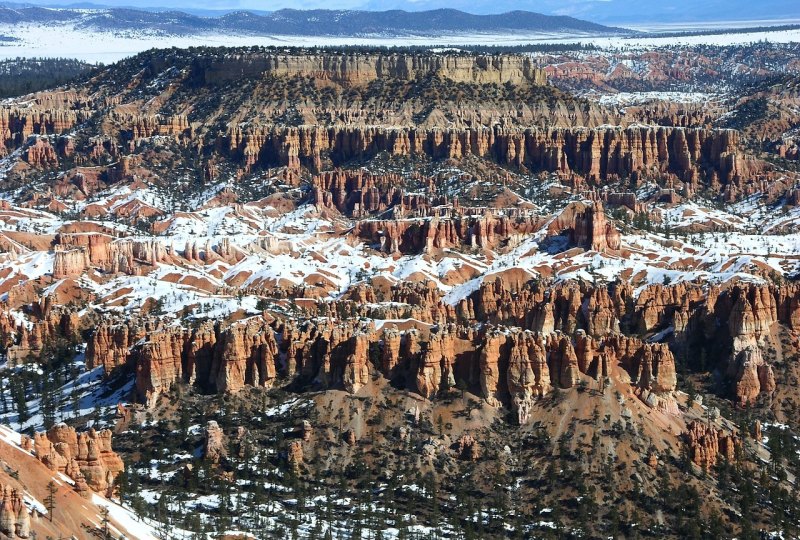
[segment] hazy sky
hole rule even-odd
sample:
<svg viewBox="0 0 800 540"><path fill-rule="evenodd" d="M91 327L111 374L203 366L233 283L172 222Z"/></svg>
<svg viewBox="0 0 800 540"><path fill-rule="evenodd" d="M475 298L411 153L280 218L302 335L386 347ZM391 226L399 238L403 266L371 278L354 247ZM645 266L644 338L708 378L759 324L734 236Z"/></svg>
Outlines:
<svg viewBox="0 0 800 540"><path fill-rule="evenodd" d="M186 10L209 9L245 9L270 11L283 8L314 9L360 9L379 10L392 9L419 10L451 7L474 13L500 13L518 9L550 14L567 15L599 22L627 21L680 22L692 21L761 20L800 20L800 0L794 0L31 0L40 4L72 4L80 1L106 5L122 5L134 7L173 7Z"/></svg>

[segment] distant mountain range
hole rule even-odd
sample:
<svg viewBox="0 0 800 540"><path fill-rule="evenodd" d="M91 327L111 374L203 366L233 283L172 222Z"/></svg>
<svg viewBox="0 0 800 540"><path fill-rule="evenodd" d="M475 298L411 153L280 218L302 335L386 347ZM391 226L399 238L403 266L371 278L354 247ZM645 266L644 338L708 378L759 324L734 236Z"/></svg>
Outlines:
<svg viewBox="0 0 800 540"><path fill-rule="evenodd" d="M407 0L364 0L359 9L388 9L413 5L413 9L424 10L446 5L451 8L464 10L474 13L494 13L516 9L533 9L538 12L571 16L606 24L623 25L637 23L681 24L696 22L787 20L800 18L800 3L795 0L705 0L701 2L694 0L484 0L416 0L412 3Z"/></svg>
<svg viewBox="0 0 800 540"><path fill-rule="evenodd" d="M303 10L331 9L342 10L346 9L381 12L397 9L420 12L449 8L475 14L493 14L518 11L532 11L549 15L563 15L610 25L628 25L638 23L655 23L667 25L709 22L742 21L795 21L800 19L800 3L793 0L707 0L700 2L693 0L425 0L273 0L266 2L262 0L189 0L99 0L91 1L57 0L32 0L28 2L5 3L15 8L33 5L67 8L129 8L137 10L178 10L194 15L215 17L239 10L246 10L259 15L268 15L270 11L288 8Z"/></svg>
<svg viewBox="0 0 800 540"><path fill-rule="evenodd" d="M144 30L172 34L196 34L204 32L232 32L265 35L346 36L374 35L393 36L416 35L438 35L450 33L504 33L508 32L617 34L630 32L626 30L593 23L567 16L551 16L525 11L515 11L494 15L476 15L453 9L441 9L411 12L400 10L378 11L324 10L306 10L284 9L272 12L235 11L216 16L202 16L181 11L160 11L126 8L47 8L14 4L0 4L0 23L12 24L29 23L61 24L70 23L82 28L106 31Z"/></svg>

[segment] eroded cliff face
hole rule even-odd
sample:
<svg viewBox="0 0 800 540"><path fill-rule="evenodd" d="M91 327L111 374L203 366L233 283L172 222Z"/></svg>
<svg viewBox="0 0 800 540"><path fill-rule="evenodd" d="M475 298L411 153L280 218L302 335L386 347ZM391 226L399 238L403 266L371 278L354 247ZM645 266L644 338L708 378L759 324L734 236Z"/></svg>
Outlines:
<svg viewBox="0 0 800 540"><path fill-rule="evenodd" d="M304 322L300 324L288 322L274 329L265 319L253 318L221 331L213 342L208 327L185 333L167 329L154 331L130 350L131 361L137 365L137 388L140 398L151 403L175 382L191 383L220 392L237 392L246 386L268 386L278 378L295 380L297 384L344 389L355 394L370 381L370 373L377 372L391 380L405 380L408 388L432 400L462 384L498 406L506 405L518 410L522 423L534 399L542 397L554 388L571 388L585 377L596 381L609 376L616 365L627 372L626 378L642 391L660 396L668 402L676 384L674 358L666 346L618 336L596 339L579 332L574 340L561 333L544 334L497 326L483 331L466 326L450 324L432 331L377 329L373 324ZM110 331L102 326L98 334L107 335ZM276 333L280 334L281 347L277 346ZM286 359L285 365L278 360L280 354ZM196 351L204 349L204 359Z"/></svg>
<svg viewBox="0 0 800 540"><path fill-rule="evenodd" d="M166 325L154 319L138 318L121 324L106 320L93 329L86 350L87 368L102 366L107 374L120 367L135 370L138 399L152 404L176 382L196 385L205 391L236 392L246 386L270 387L281 379L358 392L376 372L390 380L404 379L408 388L432 398L462 381L487 400L525 412L531 401L552 389L574 387L583 375L598 380L608 376L617 365L653 406L671 408L668 400L663 403L656 396L675 390L675 354L692 363L702 354L718 364L731 382L731 395L741 404L753 403L759 395L773 393L777 385L771 350L779 349L780 330L800 332L800 288L795 284L772 286L743 284L704 287L686 283L646 286L636 293L625 281L601 287L574 281L550 284L504 275L485 281L472 293L455 303L446 303L440 291L429 284L400 283L387 288L361 284L333 303L313 306L324 315L335 313L381 320L412 320L439 325L435 331L398 329L351 323L295 323L271 317L255 317L233 324L206 322L189 329ZM52 305L53 296L24 308L41 319L32 325L22 325L4 311L0 316L0 335L8 357L17 363L37 358L47 343L58 339L77 340L84 325L75 311ZM550 224L555 231L571 231L587 248L614 249L605 223L598 227L593 205L571 206ZM91 234L61 241L82 245L76 250L85 260L87 245L99 262L107 263L107 242L93 242ZM643 342L629 333L653 335L667 330L671 347ZM711 339L719 346L699 353L696 343ZM480 324L492 324L497 330L479 329ZM455 235L449 245L465 245Z"/></svg>
<svg viewBox="0 0 800 540"><path fill-rule="evenodd" d="M723 429L727 421L691 423L705 413L678 390L678 374L740 407L770 406L779 421L792 414L791 359L800 346L800 287L793 281L797 259L793 238L752 234L794 230L799 202L794 176L758 160L737 131L715 128L704 107L634 106L625 112L571 98L546 85L524 60L401 55L249 54L221 55L206 51L184 65L177 51L147 53L93 79L82 92L31 96L27 108L7 102L1 107L7 169L0 208L0 350L12 367L24 362L47 363L55 343L61 352L85 353L86 367L104 371L102 386L131 388L121 415L126 449L131 449L130 430L153 433L158 423L134 421L149 414L172 422L176 403L205 431L188 434L216 474L237 478L237 461L290 421L273 457L301 475L318 473L323 451L345 465L351 456L401 443L408 454L388 467L393 475L409 464L438 474L468 460L474 471L550 458L554 451L589 452L604 461L609 442L621 464L612 483L632 493L636 470L655 494L655 477L676 469L673 458L684 443L690 462L703 467L736 458L740 436ZM119 467L106 432L81 435L59 426L27 443L48 466L71 476L79 492L112 491ZM242 427L205 405L236 405ZM526 425L504 452L508 424ZM448 431L427 429L439 412ZM726 205L748 194L759 194L746 204Z"/></svg>
<svg viewBox="0 0 800 540"><path fill-rule="evenodd" d="M9 313L8 308L12 309L16 306L3 306L7 308L0 312L0 345L5 353L10 365L17 365L34 360L39 360L43 351L62 340L72 342L78 339L81 328L80 316L73 310L63 306L54 306L52 298L46 298L32 304L27 304L36 316L36 322L29 325L23 324Z"/></svg>
<svg viewBox="0 0 800 540"><path fill-rule="evenodd" d="M415 55L409 54L347 54L325 53L309 55L301 55L266 53L252 53L218 59L200 59L195 62L196 77L201 77L206 83L216 84L239 79L243 76L306 77L346 86L365 85L378 79L394 79L405 81L432 76L438 76L457 83L533 85L546 85L546 75L543 69L537 68L529 57L508 55L500 56Z"/></svg>
<svg viewBox="0 0 800 540"><path fill-rule="evenodd" d="M572 203L553 220L548 224L548 234L555 236L567 232L572 244L587 248L594 251L602 252L619 250L621 246L621 235L612 223L608 222L605 215L602 203L596 201L590 205L580 203Z"/></svg>
<svg viewBox="0 0 800 540"><path fill-rule="evenodd" d="M647 126L622 128L477 128L467 129L363 126L322 128L316 127L281 128L250 126L244 128L232 127L227 136L231 154L244 162L246 169L258 164L284 165L291 168L307 167L317 171L326 163L340 164L356 158L385 152L394 156L410 156L458 160L468 156L490 159L500 164L532 170L581 175L593 182L629 177L644 178L673 173L679 180L697 184L701 179L711 182L706 169L713 171L715 181L739 183L748 175L762 170L763 166L740 151L737 131Z"/></svg>
<svg viewBox="0 0 800 540"><path fill-rule="evenodd" d="M113 451L111 443L113 433L109 430L97 431L91 429L86 432L77 433L75 429L64 424L57 424L47 431L35 434L32 443L32 448L37 458L53 471L64 473L75 481L75 489L85 496L89 496L88 489L112 496L114 489L114 482L118 474L124 470L124 465L120 457Z"/></svg>
<svg viewBox="0 0 800 540"><path fill-rule="evenodd" d="M546 222L544 216L523 212L510 212L499 216L487 210L483 216L453 214L416 219L396 220L369 220L359 221L353 230L352 235L379 247L385 253L415 253L428 252L444 248L493 248L515 236L535 232Z"/></svg>
<svg viewBox="0 0 800 540"><path fill-rule="evenodd" d="M594 187L625 178L636 184L654 178L687 198L706 188L722 193L730 201L762 190L765 177L773 178L771 166L746 153L736 130L709 129L710 122L668 109L636 110L630 115L564 94L547 85L545 69L535 66L531 57L510 55L283 53L241 50L234 52L202 51L191 57L176 51L142 55L138 65L122 65L131 73L97 76L86 88L39 93L24 106L9 104L0 110L0 138L6 153L21 147L23 151L4 181L11 187L22 187L32 178L54 171L64 172L54 189L56 195L80 198L117 183L157 179L167 174L173 161L190 161L205 181L214 181L225 170L243 179L275 165L316 172L383 154L397 158L463 161L474 157L515 169L580 177ZM372 191L362 201L348 200L356 218L363 207L375 208L387 202ZM248 82L248 93L219 101L219 91L233 94L228 85L233 79ZM90 204L83 211L94 218L98 209ZM153 212L133 203L133 212Z"/></svg>

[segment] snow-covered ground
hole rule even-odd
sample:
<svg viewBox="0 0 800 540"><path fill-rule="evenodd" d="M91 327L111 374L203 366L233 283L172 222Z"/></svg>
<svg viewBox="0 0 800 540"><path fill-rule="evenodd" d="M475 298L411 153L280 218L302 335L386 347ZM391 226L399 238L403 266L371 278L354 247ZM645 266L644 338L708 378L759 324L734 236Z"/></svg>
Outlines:
<svg viewBox="0 0 800 540"><path fill-rule="evenodd" d="M623 237L624 254L587 252L566 254L546 244L547 228L516 240L517 244L496 253L453 250L392 257L344 233L354 225L350 220L325 218L312 203L282 214L272 207L255 204L213 206L212 200L217 190L210 190L197 203L200 211L171 213L173 203L151 188L114 187L93 197L93 203L113 210L122 201L141 200L165 213L164 232L151 238L133 230L133 239L161 243L170 256L143 274L125 275L83 276L77 284L93 294L88 307L106 312L133 313L150 299L157 298L166 317L224 318L235 312L251 315L259 312L257 292L263 288L301 286L316 287L331 299L339 296L360 280L381 275L390 282L427 280L436 285L453 305L477 289L488 276L516 268L534 277L612 281L624 271L636 286L686 280L728 281L733 278L760 282L768 270L787 276L800 266L800 235L791 231L800 220L800 209L782 210L755 196L722 210L709 203L689 202L657 209L667 227L655 233L629 232ZM0 284L41 277L53 271L53 253L26 250L19 254L2 254L8 270ZM70 221L41 210L22 209L12 206L0 214L0 231L45 230L51 234ZM233 260L194 261L183 258L190 244L206 254L224 239L229 240L231 249L239 255ZM557 213L568 203L566 199L547 211ZM654 187L645 185L641 193L643 200ZM59 288L58 280L44 292L51 293ZM85 203L64 201L76 210ZM20 312L16 317L26 323Z"/></svg>
<svg viewBox="0 0 800 540"><path fill-rule="evenodd" d="M188 36L155 34L147 31L132 31L116 32L88 30L69 25L24 24L0 24L0 34L15 38L19 41L0 43L0 58L29 57L33 56L78 58L90 62L110 63L152 48L204 46L330 46L353 45L384 46L432 45L437 46L476 44L497 45L518 45L532 43L581 43L614 48L637 48L679 45L711 44L718 45L745 44L764 40L779 43L800 42L800 29L746 33L734 33L704 36L629 38L622 36L609 37L589 34L539 33L492 33L446 34L438 36L377 36L363 37L295 36L260 36L213 33Z"/></svg>
<svg viewBox="0 0 800 540"><path fill-rule="evenodd" d="M117 404L126 402L133 389L133 378L113 389L104 377L102 366L87 371L84 356L81 352L65 369L67 375L62 386L54 390L55 413L54 420L60 422L73 418L89 416L98 411L103 417L116 409ZM9 385L8 381L12 371L27 370L37 370L39 374L43 373L41 367L31 364L21 366L11 367L6 365L0 366L0 382L6 394L4 404L0 410L0 422L18 432L27 430L40 431L44 429L44 421L41 398L26 394L27 419L22 423L8 392ZM11 436L7 432L0 432L0 438Z"/></svg>
<svg viewBox="0 0 800 540"><path fill-rule="evenodd" d="M622 92L615 94L597 96L600 104L607 106L628 106L641 104L657 100L683 104L690 103L694 104L705 103L717 99L717 97L704 92ZM595 96L587 95L590 99Z"/></svg>
<svg viewBox="0 0 800 540"><path fill-rule="evenodd" d="M77 58L90 62L109 63L151 48L206 46L331 46L354 45L385 46L492 44L515 45L536 42L573 42L594 39L598 36L585 34L541 33L517 34L450 34L434 37L428 36L376 37L282 36L262 36L213 33L188 36L170 35L161 35L145 32L122 32L94 31L67 25L54 26L27 23L18 25L0 24L0 34L16 38L20 41L0 43L0 58L28 57L32 56Z"/></svg>

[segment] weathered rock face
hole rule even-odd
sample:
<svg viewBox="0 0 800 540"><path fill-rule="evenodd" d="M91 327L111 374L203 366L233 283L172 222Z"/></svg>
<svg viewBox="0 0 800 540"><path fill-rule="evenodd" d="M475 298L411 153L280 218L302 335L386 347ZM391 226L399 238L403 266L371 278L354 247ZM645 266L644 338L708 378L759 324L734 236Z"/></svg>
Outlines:
<svg viewBox="0 0 800 540"><path fill-rule="evenodd" d="M314 193L314 201L317 205L336 209L348 216L356 218L385 210L392 206L400 206L401 213L407 203L401 189L404 180L398 175L374 175L359 171L338 170L323 173L313 177Z"/></svg>
<svg viewBox="0 0 800 540"><path fill-rule="evenodd" d="M99 326L87 352L88 362L113 368L118 365L136 366L139 399L150 404L176 381L196 385L206 391L236 392L246 386L269 386L280 378L301 388L340 388L356 394L377 373L431 400L458 387L468 389L496 406L507 406L515 412L520 423L525 423L536 400L556 388L572 388L582 380L626 375L638 396L648 405L668 413L675 413L676 361L667 344L650 342L620 333L623 326L652 335L672 326L677 346L711 329L716 339L744 345L725 366L743 404L776 387L773 373L762 353L775 323L797 328L799 288L792 284L781 287L734 286L722 289L680 284L672 286L654 285L643 289L635 299L630 285L595 286L576 282L545 284L500 278L484 282L480 288L455 305L445 305L435 287L405 284L377 290L366 284L351 289L345 297L324 307L324 316L296 322L255 317L224 327L209 321L190 330L144 322ZM400 329L390 325L377 329L373 322L359 322L359 317L418 320L436 323L430 330ZM369 305L379 296L395 303L379 312ZM350 316L347 321L326 318L333 311Z"/></svg>
<svg viewBox="0 0 800 540"><path fill-rule="evenodd" d="M787 323L790 328L795 328L794 316L796 309L780 289L753 286L753 287L734 287L727 296L719 298L716 308L719 312L728 309L730 313L728 324L730 334L733 339L731 356L727 372L735 381L734 394L740 404L752 403L761 393L772 393L775 389L775 381L772 367L765 362L762 352L771 339L771 328L779 321Z"/></svg>
<svg viewBox="0 0 800 540"><path fill-rule="evenodd" d="M542 85L547 83L544 71L535 67L531 59L521 56L449 56L398 54L338 54L304 55L253 53L225 59L198 59L196 69L202 70L202 76L207 83L215 83L250 76L272 75L277 77L298 76L328 81L345 86L364 85L379 78L389 78L407 81L433 75L459 82L482 84L493 84Z"/></svg>
<svg viewBox="0 0 800 540"><path fill-rule="evenodd" d="M228 135L231 151L242 158L248 167L263 161L263 165L284 165L298 169L303 163L316 170L322 162L343 163L356 157L388 152L394 155L424 155L434 159L460 159L469 155L491 159L501 164L541 171L580 175L594 183L613 177L645 177L670 173L685 181L696 181L710 168L719 182L736 184L760 167L753 161L746 161L738 150L738 132L730 130L710 130L698 128L649 127L609 128L555 128L551 129L523 128L430 129L411 127L388 128L371 126L322 129L317 127L277 128L253 126L245 129L232 128Z"/></svg>
<svg viewBox="0 0 800 540"><path fill-rule="evenodd" d="M534 284L510 285L501 280L485 283L458 307L460 312L470 314L475 320L516 326L545 334L557 331L572 334L579 329L587 331L592 337L600 337L618 329L620 320L626 313L628 292L615 285L611 292L621 297L616 299L604 289L589 288L585 283L568 282L547 287Z"/></svg>
<svg viewBox="0 0 800 540"><path fill-rule="evenodd" d="M278 352L273 330L263 319L255 318L247 321L243 324L234 324L221 333L216 346L211 381L219 392L235 392L241 389L245 384L253 386L270 387L277 375L275 363Z"/></svg>
<svg viewBox="0 0 800 540"><path fill-rule="evenodd" d="M462 459L470 461L475 461L480 460L481 452L479 443L469 434L463 434L456 443L456 454Z"/></svg>
<svg viewBox="0 0 800 540"><path fill-rule="evenodd" d="M723 459L730 461L735 459L737 449L741 444L740 439L734 434L728 434L712 425L697 421L693 422L687 426L687 431L682 435L688 450L690 459L697 465L710 470L717 462Z"/></svg>
<svg viewBox="0 0 800 540"><path fill-rule="evenodd" d="M759 347L752 345L736 353L729 364L728 373L735 380L734 393L739 403L744 405L753 402L762 393L770 393L775 390L776 385L772 367L765 362Z"/></svg>
<svg viewBox="0 0 800 540"><path fill-rule="evenodd" d="M79 478L94 491L106 493L113 491L114 481L117 475L125 469L121 459L112 449L112 434L111 430L96 431L92 429L86 432L77 433L75 429L58 423L46 432L36 433L33 440L34 450L37 458L53 471L63 472L75 480Z"/></svg>
<svg viewBox="0 0 800 540"><path fill-rule="evenodd" d="M173 383L181 380L183 363L182 358L189 333L181 328L172 327L166 329L150 333L146 341L137 348L136 373L136 387L138 396L147 403L152 405L161 393L169 389Z"/></svg>
<svg viewBox="0 0 800 540"><path fill-rule="evenodd" d="M203 447L203 456L212 463L219 463L223 458L227 456L227 448L226 439L223 431L214 420L208 422L205 431L205 435Z"/></svg>
<svg viewBox="0 0 800 540"><path fill-rule="evenodd" d="M80 248L76 250L60 251L56 251L54 255L53 272L53 278L58 279L80 276L89 266L89 260L86 252Z"/></svg>
<svg viewBox="0 0 800 540"><path fill-rule="evenodd" d="M731 335L734 339L734 349L741 349L751 343L756 342L769 333L770 328L778 319L776 300L771 290L766 287L750 287L748 288L735 288L732 292L731 299L736 301L731 309L729 324Z"/></svg>
<svg viewBox="0 0 800 540"><path fill-rule="evenodd" d="M417 253L452 247L493 248L515 236L536 231L544 224L545 218L536 214L523 212L506 212L502 215L496 215L487 210L482 217L455 214L415 220L370 220L357 222L353 230L353 235L378 246L387 253Z"/></svg>
<svg viewBox="0 0 800 540"><path fill-rule="evenodd" d="M185 135L191 138L191 127L188 118L184 115L172 115L168 116L160 115L147 115L121 114L115 111L111 115L111 119L129 127L125 135L129 136L131 140L135 141L139 139L157 136L172 136ZM124 168L118 172L118 177L125 177L128 164L123 163Z"/></svg>
<svg viewBox="0 0 800 540"><path fill-rule="evenodd" d="M675 391L677 380L674 357L666 344L657 344L643 343L640 339L618 335L608 336L604 344L609 363L616 362L623 366L630 375L632 383L642 389L658 393Z"/></svg>
<svg viewBox="0 0 800 540"><path fill-rule="evenodd" d="M302 464L304 458L303 445L302 441L292 441L289 445L287 453L287 459L290 465L296 470L298 470Z"/></svg>
<svg viewBox="0 0 800 540"><path fill-rule="evenodd" d="M582 203L572 203L558 216L552 222L548 227L548 234L555 235L568 232L572 243L576 245L600 252L620 250L621 238L619 231L606 219L602 203L598 200L590 205Z"/></svg>
<svg viewBox="0 0 800 540"><path fill-rule="evenodd" d="M55 149L48 140L41 138L36 138L34 142L27 147L26 156L26 161L32 166L40 168L44 168L53 167L58 165L58 157Z"/></svg>
<svg viewBox="0 0 800 540"><path fill-rule="evenodd" d="M83 111L52 108L53 103L46 103L41 109L31 108L21 108L13 107L0 109L0 132L3 136L0 144L4 149L13 148L29 139L30 135L48 135L59 134L73 127L78 121L82 121L86 117ZM65 93L54 92L52 96L58 95L58 104L70 103L70 99L61 99ZM35 143L39 142L38 137Z"/></svg>
<svg viewBox="0 0 800 540"><path fill-rule="evenodd" d="M530 410L535 399L542 397L550 391L553 384L547 360L546 345L540 336L536 336L528 331L514 335L508 364L507 377L508 391L511 397L512 408L517 412L517 416L519 424L526 424L529 419ZM499 365L498 352L492 351L496 346L490 345L487 338L488 349L484 347L488 364ZM495 357L490 360L489 355Z"/></svg>
<svg viewBox="0 0 800 540"><path fill-rule="evenodd" d="M253 318L234 324L223 330L212 322L206 322L191 330L174 327L163 327L154 320L134 321L118 324L103 324L96 329L87 349L87 366L103 365L107 373L117 366L126 365L135 366L137 395L146 403L152 403L176 382L196 384L205 389L223 392L236 392L245 385L269 387L276 376L275 360L277 356L277 346L273 330L264 319Z"/></svg>
<svg viewBox="0 0 800 540"><path fill-rule="evenodd" d="M427 398L431 397L437 394L442 386L443 380L449 378L444 375L443 369L448 370L452 378L452 371L450 367L453 361L454 351L453 336L444 332L435 333L424 347L424 350L416 377L416 387L420 394ZM448 386L455 386L455 379L447 382Z"/></svg>
<svg viewBox="0 0 800 540"><path fill-rule="evenodd" d="M31 533L30 520L30 515L28 509L24 503L22 494L16 489L9 486L0 485L0 496L2 499L0 502L0 531L10 538L29 538Z"/></svg>
<svg viewBox="0 0 800 540"><path fill-rule="evenodd" d="M692 314L688 304L701 304L705 299L705 295L701 287L682 283L672 286L666 287L662 285L649 285L642 290L632 307L636 320L636 328L641 332L650 332L659 328L663 328L672 324L677 334L685 329Z"/></svg>
<svg viewBox="0 0 800 540"><path fill-rule="evenodd" d="M5 312L0 312L0 342L6 350L7 359L11 365L17 365L27 361L38 359L47 346L60 339L64 339L70 342L75 341L79 334L80 321L78 316L72 309L61 306L51 307L52 302L44 298L40 304L36 304L36 308L41 318L30 326L21 325Z"/></svg>
<svg viewBox="0 0 800 540"><path fill-rule="evenodd" d="M348 392L355 393L368 383L369 379L369 335L362 333L358 333L351 340L353 344L353 352L347 357L342 378L343 385Z"/></svg>
<svg viewBox="0 0 800 540"><path fill-rule="evenodd" d="M88 233L59 233L54 240L55 257L53 274L55 278L75 277L91 266L106 273L121 273L129 275L142 275L152 270L157 263L211 264L218 261L233 263L238 262L243 256L229 237L220 237L216 246L206 242L204 246L188 240L182 252L177 251L172 245L168 245L156 238L139 239L123 238L114 238L104 233L90 232Z"/></svg>
<svg viewBox="0 0 800 540"><path fill-rule="evenodd" d="M98 366L103 366L105 373L109 373L116 367L125 365L130 358L130 350L132 346L145 336L147 330L145 325L133 324L121 324L117 325L101 324L95 330L87 344L86 359L88 369L92 369Z"/></svg>

